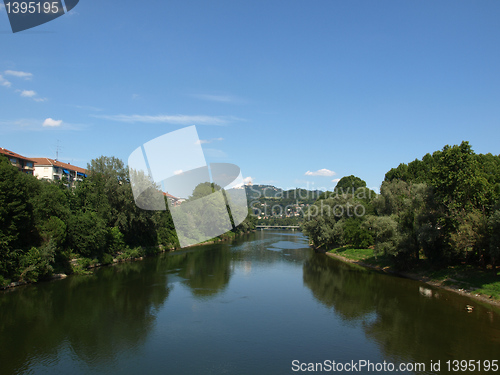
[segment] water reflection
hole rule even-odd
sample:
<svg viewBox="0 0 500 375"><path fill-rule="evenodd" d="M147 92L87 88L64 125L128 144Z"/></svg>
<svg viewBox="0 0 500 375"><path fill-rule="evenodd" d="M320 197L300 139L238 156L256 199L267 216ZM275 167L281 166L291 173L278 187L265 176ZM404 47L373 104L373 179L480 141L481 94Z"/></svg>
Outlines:
<svg viewBox="0 0 500 375"><path fill-rule="evenodd" d="M307 240L301 232L259 230L255 233L246 236L246 238L237 240L232 244L233 260L238 261L238 260L253 261L264 266L269 266L274 263L283 261L288 262L302 262L308 258L309 254L309 249Z"/></svg>
<svg viewBox="0 0 500 375"><path fill-rule="evenodd" d="M136 263L127 263L115 268L103 268L91 276L75 276L65 280L24 287L0 295L0 361L3 374L20 373L26 364L47 364L59 361L65 348L71 347L71 354L91 366L98 366L103 362L113 361L119 354L135 348L145 341L154 324L156 312L169 296L165 275L154 270L155 264L149 264L149 272L144 272L143 265Z"/></svg>
<svg viewBox="0 0 500 375"><path fill-rule="evenodd" d="M303 282L311 291L316 299L326 306L333 309L335 313L348 323L361 324L367 337L377 343L386 357L397 361L424 362L429 364L431 360L466 359L497 359L500 352L500 320L492 307L479 305L474 301L447 291L436 291L425 285L414 281L381 274L348 265L318 253L303 264ZM468 313L465 307L469 303L477 306L472 313Z"/></svg>
<svg viewBox="0 0 500 375"><path fill-rule="evenodd" d="M167 268L173 270L171 272L178 276L184 285L189 287L194 297L205 298L213 297L224 290L227 286L229 282L231 274L231 251L229 246L219 245L208 245L201 249L199 247L192 251L179 254L166 254L162 256L162 260Z"/></svg>
<svg viewBox="0 0 500 375"><path fill-rule="evenodd" d="M143 373L212 373L265 374L288 373L293 359L309 361L370 359L374 361L419 362L453 359L497 359L500 348L500 323L498 313L471 300L409 280L384 275L351 266L311 251L301 233L261 231L228 243L204 246L99 270L93 275L19 288L0 295L0 373ZM470 314L465 308L468 303L476 306Z"/></svg>

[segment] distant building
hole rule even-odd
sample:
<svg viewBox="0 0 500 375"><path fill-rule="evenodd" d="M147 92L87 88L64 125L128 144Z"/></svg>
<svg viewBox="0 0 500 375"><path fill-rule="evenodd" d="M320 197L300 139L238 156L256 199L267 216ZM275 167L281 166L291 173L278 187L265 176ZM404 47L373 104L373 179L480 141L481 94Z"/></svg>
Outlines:
<svg viewBox="0 0 500 375"><path fill-rule="evenodd" d="M76 181L82 181L84 177L87 177L87 172L85 169L72 165L68 163L64 163L53 159L45 158L33 158L34 163L34 174L37 178L41 179L54 180L60 180L65 176L70 184Z"/></svg>
<svg viewBox="0 0 500 375"><path fill-rule="evenodd" d="M163 191L163 195L170 201L173 206L177 206L181 204L186 199L178 198L168 193L164 192Z"/></svg>
<svg viewBox="0 0 500 375"><path fill-rule="evenodd" d="M21 171L27 174L34 175L34 159L30 159L18 154L4 148L0 148L0 154L4 155L9 159L13 166L17 167Z"/></svg>

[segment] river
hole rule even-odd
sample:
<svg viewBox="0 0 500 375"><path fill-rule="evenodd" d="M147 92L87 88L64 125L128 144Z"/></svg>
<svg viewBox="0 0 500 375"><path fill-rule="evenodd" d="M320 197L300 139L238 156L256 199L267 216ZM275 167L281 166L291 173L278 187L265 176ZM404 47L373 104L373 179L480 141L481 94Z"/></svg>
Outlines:
<svg viewBox="0 0 500 375"><path fill-rule="evenodd" d="M387 275L346 264L322 254L315 254L307 245L307 240L300 232L280 231L258 231L230 243L202 246L132 262L101 268L88 276L72 276L65 279L25 286L0 293L0 374L292 374L313 364L321 363L323 370L308 373L329 373L329 366L360 364L382 366L383 361L396 367L423 363L426 368L398 373L436 374L457 373L448 370L446 361L474 360L477 366L500 359L500 315L498 309L457 294L433 288L423 283ZM373 373L363 366L358 373ZM467 305L475 306L471 313L466 310ZM475 370L460 373L480 373Z"/></svg>

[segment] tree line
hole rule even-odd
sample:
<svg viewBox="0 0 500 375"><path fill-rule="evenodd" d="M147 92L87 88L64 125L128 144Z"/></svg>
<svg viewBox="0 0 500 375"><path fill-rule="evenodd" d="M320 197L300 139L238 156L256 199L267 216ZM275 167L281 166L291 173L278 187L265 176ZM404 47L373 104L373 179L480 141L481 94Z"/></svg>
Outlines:
<svg viewBox="0 0 500 375"><path fill-rule="evenodd" d="M368 190L363 180L354 176L345 177L339 181L334 191L323 194L309 210L303 228L313 245L333 248L348 245L365 248L373 247L375 255L387 255L398 268L407 269L416 265L424 258L437 267L460 263L485 266L490 264L495 268L500 258L500 155L476 154L466 140L459 145L449 146L407 164L403 163L387 172L378 194ZM357 207L363 215L349 214L345 207Z"/></svg>
<svg viewBox="0 0 500 375"><path fill-rule="evenodd" d="M70 188L65 179L58 181L39 180L34 176L21 173L3 155L0 159L0 286L16 281L32 282L48 277L56 272L72 273L80 272L93 263L108 264L113 262L114 258L123 259L144 256L179 247L178 241L170 211L154 211L142 210L136 206L131 187L128 169L120 159L102 156L91 161L87 168L87 178ZM220 236L228 238L239 232L246 232L254 227L252 219L247 219L230 233Z"/></svg>

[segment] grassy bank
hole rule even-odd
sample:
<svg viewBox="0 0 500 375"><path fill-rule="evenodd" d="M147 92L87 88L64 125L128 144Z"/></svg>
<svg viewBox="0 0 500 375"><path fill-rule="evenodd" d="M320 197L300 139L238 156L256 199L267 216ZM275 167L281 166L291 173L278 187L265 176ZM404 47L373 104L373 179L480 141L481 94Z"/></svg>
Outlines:
<svg viewBox="0 0 500 375"><path fill-rule="evenodd" d="M485 270L469 265L457 265L439 269L434 269L424 260L410 273L396 271L392 265L394 263L389 256L375 256L373 249L359 249L351 247L340 247L328 251L327 254L340 258L348 262L355 263L365 266L397 274L414 279L424 281L436 286L456 291L467 293L475 297L478 297L498 303L500 302L500 272L495 273L490 269Z"/></svg>
<svg viewBox="0 0 500 375"><path fill-rule="evenodd" d="M248 230L250 231L228 232L203 242L183 248L177 247L154 246L146 247L130 247L126 246L119 251L113 254L105 253L100 257L91 258L82 256L75 253L68 253L66 258L58 262L51 264L52 271L43 277L21 279L16 281L0 278L0 290L8 289L14 287L38 282L65 278L70 275L91 275L94 269L102 266L106 266L122 262L142 260L147 257L159 255L161 253L187 249L191 247L221 243L234 240L238 237L248 234L255 230Z"/></svg>

